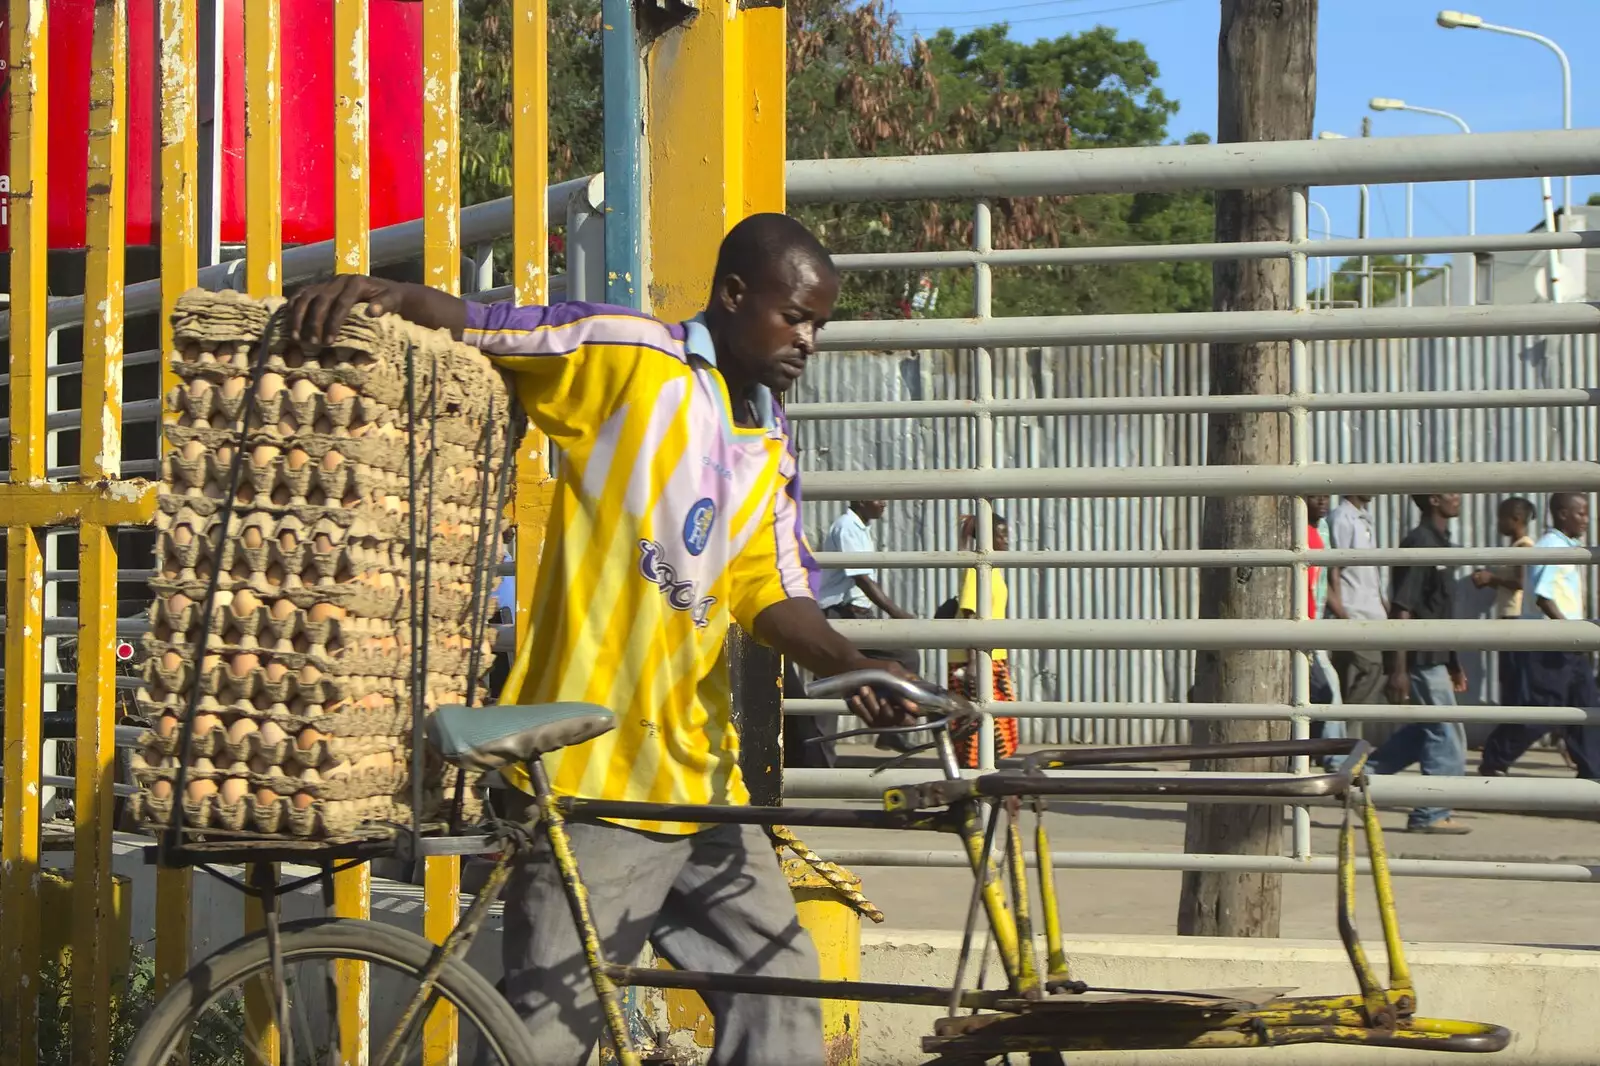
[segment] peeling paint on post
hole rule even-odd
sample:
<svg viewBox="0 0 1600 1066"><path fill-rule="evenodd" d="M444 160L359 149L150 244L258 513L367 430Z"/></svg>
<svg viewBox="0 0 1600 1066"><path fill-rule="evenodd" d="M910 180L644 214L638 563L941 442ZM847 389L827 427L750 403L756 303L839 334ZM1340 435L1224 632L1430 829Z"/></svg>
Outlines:
<svg viewBox="0 0 1600 1066"><path fill-rule="evenodd" d="M40 966L39 864L39 789L41 734L42 662L31 634L41 632L43 559L38 536L32 527L12 524L7 531L8 566L3 797L0 801L0 1035L0 1063L32 1066L37 1057L37 991L32 980ZM45 389L47 287L48 17L46 0L14 0L9 4L11 293L10 380L10 480L19 487L44 480L46 457Z"/></svg>
<svg viewBox="0 0 1600 1066"><path fill-rule="evenodd" d="M113 530L85 521L79 532L79 634L74 801L75 839L72 881L72 1057L74 1066L99 1066L110 1058L112 961L118 952L112 861L115 756L117 559ZM86 305L95 309L84 327L80 477L87 482L106 482L120 475L125 211L127 0L97 0L94 25L88 172Z"/></svg>
<svg viewBox="0 0 1600 1066"><path fill-rule="evenodd" d="M333 16L333 45L335 61L335 272L361 275L368 271L370 255L369 64L368 0L335 0ZM370 1053L370 964L352 960L338 960L334 964L338 1025L338 1060L332 1066L367 1066ZM334 917L365 920L370 917L370 865L358 864L334 872L332 910Z"/></svg>

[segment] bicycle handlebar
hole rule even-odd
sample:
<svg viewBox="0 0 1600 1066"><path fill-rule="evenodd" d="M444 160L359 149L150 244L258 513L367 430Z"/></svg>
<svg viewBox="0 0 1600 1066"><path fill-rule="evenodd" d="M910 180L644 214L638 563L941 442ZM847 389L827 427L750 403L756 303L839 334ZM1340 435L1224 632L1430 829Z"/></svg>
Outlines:
<svg viewBox="0 0 1600 1066"><path fill-rule="evenodd" d="M815 680L806 687L810 695L822 698L842 698L864 688L916 703L920 707L942 712L944 717L971 717L977 714L976 708L965 698L920 679L906 679L882 669L864 669Z"/></svg>

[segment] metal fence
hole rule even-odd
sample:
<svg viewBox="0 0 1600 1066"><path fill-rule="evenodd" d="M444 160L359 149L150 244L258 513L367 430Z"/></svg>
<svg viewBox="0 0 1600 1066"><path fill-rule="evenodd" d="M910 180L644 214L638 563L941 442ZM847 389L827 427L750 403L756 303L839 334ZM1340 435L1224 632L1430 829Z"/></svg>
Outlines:
<svg viewBox="0 0 1600 1066"><path fill-rule="evenodd" d="M1398 393L1430 408L1311 409L1311 463L1409 462L1491 463L1571 460L1600 454L1589 396L1600 380L1600 342L1592 335L1316 342L1309 349L1314 400L1353 404L1360 395L1388 405ZM996 405L1017 414L996 419L995 463L1002 468L1154 467L1203 463L1206 418L1179 410L1184 397L1208 393L1208 351L1204 345L1009 348L992 354ZM1112 497L996 500L996 507L1010 518L1013 548L1021 552L1122 552L1123 566L1101 553L1098 567L1004 566L1013 618L1198 618L1198 569L1150 566L1151 553L1198 550L1202 500L1191 497ZM792 405L803 468L811 472L972 467L976 461L974 420L962 417L884 418L889 405L943 403L958 411L975 395L976 361L966 352L825 352L809 368ZM1023 719L1024 742L1173 743L1188 736L1184 719L1095 717L1096 704L1166 704L1184 701L1194 670L1189 649L1103 650L1051 648L1016 652L1010 660L1019 700L1082 704L1084 717ZM973 508L963 500L903 500L874 528L883 549L894 553L955 551L959 515ZM958 589L959 569L906 566L879 575L896 602L925 618ZM1476 493L1469 480L1455 539L1464 546L1499 547L1495 511L1500 495ZM1415 521L1415 508L1403 494L1371 503L1380 546L1394 546ZM1463 656L1472 687L1462 702L1487 707L1497 702L1497 656L1477 652ZM1461 568L1456 601L1462 618L1490 617L1494 593L1475 588ZM808 502L806 523L815 544L839 512L837 503ZM840 396L869 418L828 417ZM942 651L923 657L932 677L945 677ZM1463 390L1478 394L1473 408L1455 407ZM1373 721L1367 738L1381 740L1387 725Z"/></svg>
<svg viewBox="0 0 1600 1066"><path fill-rule="evenodd" d="M872 647L1019 649L1037 672L1029 696L1005 713L1044 719L1285 718L1302 738L1314 717L1385 721L1429 720L1421 707L1310 705L1310 653L1318 650L1600 648L1595 629L1584 621L1520 626L1473 620L1307 623L1308 565L1511 562L1510 550L1485 546L1434 552L1388 548L1357 554L1307 548L1304 493L1392 495L1457 490L1488 495L1600 489L1600 467L1582 459L1592 441L1588 356L1600 309L1588 304L1310 310L1308 257L1594 247L1590 233L1309 242L1305 186L1583 173L1600 159L1600 132L1582 131L1371 142L1334 141L792 164L790 202L974 199L974 241L969 251L841 256L847 269L973 269L974 304L970 318L838 323L822 336L830 353L917 352L912 358L825 356L823 376L792 409L812 472L805 482L815 524L849 499L914 500L886 552L822 556L823 562L919 570L915 605L925 610L953 587L954 569L976 568L980 619L989 617L987 571L997 566L1021 576L1031 619L844 623L854 638ZM994 251L987 222L994 197L1275 186L1295 187L1287 242ZM1292 306L1271 312L991 318L991 268L1000 265L1285 257L1291 266ZM1381 779L1374 787L1380 802L1502 808L1600 809L1600 781ZM1278 705L1174 704L1188 685L1189 653L1208 648L1292 649L1292 686ZM1196 537L1198 500L1221 495L1285 495L1296 499L1293 546L1201 552ZM1283 621L1198 620L1194 569L1205 566L1290 566L1292 603ZM1222 410L1281 411L1290 419L1290 460L1285 467L1204 467L1203 415ZM1199 343L1278 340L1289 345L1290 388L1281 396L1207 396ZM856 771L789 771L786 796L866 795L884 784ZM1450 719L1600 723L1600 708L1491 707L1455 710ZM1024 544L994 553L987 518L1002 503L1020 516ZM1539 369L1474 374L1495 352L1539 353ZM1185 868L1267 869L1276 859L1185 856ZM976 513L977 552L950 551L956 513ZM1144 666L1138 687L1119 688L1105 676L1113 655ZM1521 550L1514 561L1593 562L1590 550ZM1311 861L1308 810L1295 811L1292 859ZM836 702L787 700L791 713L835 713ZM1086 662L1101 668L1078 688L1060 679ZM988 657L980 655L979 693L990 692ZM1507 877L1506 867L1486 864L1475 876ZM893 863L897 857L875 852L856 860ZM1379 521L1397 528L1399 515L1380 512ZM1593 867L1559 874L1594 879ZM1464 364L1462 350L1487 353Z"/></svg>

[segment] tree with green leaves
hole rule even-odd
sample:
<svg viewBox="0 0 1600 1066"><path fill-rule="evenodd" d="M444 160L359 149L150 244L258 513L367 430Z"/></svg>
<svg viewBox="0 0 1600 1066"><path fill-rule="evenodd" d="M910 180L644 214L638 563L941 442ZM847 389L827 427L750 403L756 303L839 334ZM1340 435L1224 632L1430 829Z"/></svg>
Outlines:
<svg viewBox="0 0 1600 1066"><path fill-rule="evenodd" d="M1103 27L1028 44L1010 40L1003 24L959 34L943 29L927 40L905 38L881 0L790 0L788 12L788 156L793 159L1043 150L1162 143L1176 105L1156 85L1159 70L1142 45ZM993 204L993 243L997 249L1210 240L1212 219L1209 195L1183 193L1000 199ZM1210 271L1204 264L1129 264L996 270L994 312L999 315L1201 310L1210 306ZM507 195L510 175L510 27L506 0L462 0L463 189L467 203ZM593 0L551 0L551 179L556 181L601 169L599 5ZM961 248L971 244L973 204L920 201L811 206L797 211L837 253ZM849 275L840 300L840 317L899 317L920 277L887 271ZM970 314L970 271L948 271L930 281L942 290L934 315Z"/></svg>
<svg viewBox="0 0 1600 1066"><path fill-rule="evenodd" d="M1403 279L1406 271L1405 257L1385 254L1369 256L1372 278L1370 306L1383 306L1398 302L1403 292ZM1327 302L1331 296L1332 306L1360 305L1363 267L1360 257L1350 257L1335 266L1330 286L1317 292L1316 297L1320 302ZM1443 268L1423 266L1419 256L1413 267L1414 278L1413 289L1440 275Z"/></svg>

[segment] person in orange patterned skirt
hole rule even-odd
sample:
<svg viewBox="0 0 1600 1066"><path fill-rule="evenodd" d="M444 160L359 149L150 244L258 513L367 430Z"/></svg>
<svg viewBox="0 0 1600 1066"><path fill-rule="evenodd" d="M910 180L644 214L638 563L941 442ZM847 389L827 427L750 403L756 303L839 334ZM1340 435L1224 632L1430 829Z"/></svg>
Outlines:
<svg viewBox="0 0 1600 1066"><path fill-rule="evenodd" d="M979 670L978 654L974 651L952 650L949 654L948 688L974 700L978 698ZM999 702L1016 702L1006 649L995 649L990 652L993 670L992 700ZM978 618L978 574L976 569L969 569L963 575L954 615L958 618ZM996 759L1008 758L1016 752L1019 741L1017 718L996 716L994 720ZM991 569L990 619L1001 619L1006 616L1008 593L1007 585L999 569ZM979 733L975 730L956 739L957 754L965 768L976 768L979 764ZM993 518L992 550L1005 552L1009 547L1009 525L1004 517L996 513ZM976 550L975 517L963 515L960 540L964 550Z"/></svg>

